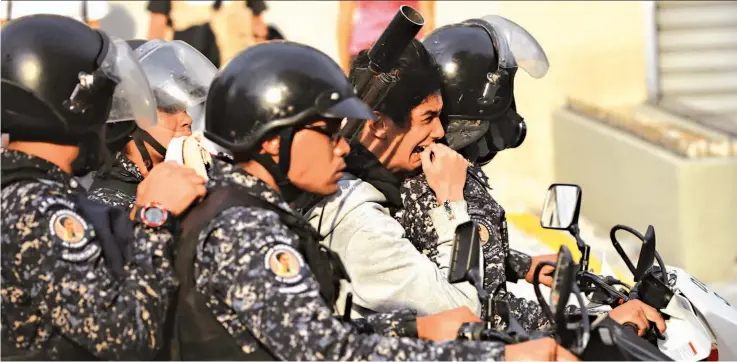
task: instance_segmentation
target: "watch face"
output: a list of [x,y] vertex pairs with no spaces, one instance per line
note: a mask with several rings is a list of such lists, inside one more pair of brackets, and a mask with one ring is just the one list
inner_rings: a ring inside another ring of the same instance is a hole
[[156,207],[150,207],[145,210],[144,214],[144,218],[147,223],[154,225],[159,226],[165,222],[165,218],[166,216],[164,212],[160,209]]

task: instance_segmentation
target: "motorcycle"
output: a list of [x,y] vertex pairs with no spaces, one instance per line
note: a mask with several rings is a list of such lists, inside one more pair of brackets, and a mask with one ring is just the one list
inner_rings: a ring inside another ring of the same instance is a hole
[[[541,217],[542,228],[568,231],[575,239],[578,248],[582,254],[576,274],[576,284],[580,291],[586,295],[593,305],[601,305],[613,308],[632,299],[638,299],[658,310],[665,319],[667,330],[661,335],[653,325],[644,334],[644,339],[657,346],[662,353],[675,360],[697,360],[715,361],[721,358],[725,360],[737,360],[737,344],[734,337],[737,333],[737,310],[723,298],[682,269],[666,265],[656,250],[656,236],[654,228],[651,224],[644,235],[627,225],[615,225],[610,232],[610,238],[614,247],[634,277],[635,285],[631,286],[611,276],[599,276],[588,271],[589,246],[581,239],[578,224],[582,192],[578,185],[566,184],[552,184],[548,190]],[[626,231],[643,242],[636,266],[625,252],[616,236],[617,231]],[[629,325],[635,332],[638,327]]]
[[[539,263],[534,271],[533,284],[538,301],[551,324],[551,329],[527,333],[512,314],[506,301],[494,299],[480,287],[479,251],[480,247],[476,224],[470,221],[457,227],[448,279],[451,283],[468,282],[476,287],[482,303],[487,305],[487,315],[483,316],[484,323],[465,323],[458,332],[458,340],[474,340],[499,341],[509,344],[513,344],[546,337],[553,337],[562,346],[584,360],[670,360],[667,356],[625,326],[620,325],[605,315],[600,315],[593,322],[588,314],[588,310],[577,282],[577,268],[570,251],[565,245],[560,247],[556,263],[546,262]],[[540,275],[545,265],[554,266],[553,283],[551,287],[550,304],[546,302],[540,290]],[[572,294],[577,300],[580,307],[580,315],[576,317],[566,313],[568,302]],[[489,315],[498,316],[506,327],[502,330],[495,329]]]

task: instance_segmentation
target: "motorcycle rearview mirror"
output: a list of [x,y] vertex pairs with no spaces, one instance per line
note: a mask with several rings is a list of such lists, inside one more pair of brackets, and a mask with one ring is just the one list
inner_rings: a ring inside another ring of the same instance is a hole
[[[565,310],[574,287],[576,275],[576,269],[571,252],[564,244],[559,250],[556,263],[554,264],[555,268],[550,294],[549,307],[546,313],[549,319],[559,326],[565,325]],[[539,277],[544,265],[538,265],[534,272],[533,283],[538,301],[541,306],[546,305],[539,288]],[[549,265],[554,265],[550,262]]]
[[641,280],[647,272],[651,269],[654,264],[656,251],[656,245],[655,234],[653,226],[649,225],[644,237],[644,241],[641,248],[634,276],[634,280],[637,281]]
[[[469,282],[476,288],[480,301],[488,306],[492,303],[489,295],[483,287],[481,278],[480,261],[480,241],[478,231],[478,223],[469,221],[458,226],[456,230],[451,258],[450,269],[448,276],[448,282],[453,283]],[[488,321],[488,315],[485,315],[483,319]]]
[[[577,269],[570,250],[563,244],[559,250],[556,263],[542,262],[537,265],[533,277],[533,285],[538,302],[554,328],[559,343],[575,354],[579,354],[584,351],[588,343],[591,329],[589,321],[588,310],[584,300],[576,284]],[[545,265],[550,265],[555,267],[551,288],[550,303],[546,303],[542,296],[539,279],[540,274]],[[567,322],[566,308],[571,295],[574,295],[578,302],[580,308],[582,325],[578,328],[571,330]]]
[[580,236],[580,232],[578,224],[582,197],[582,190],[578,185],[570,184],[552,184],[549,188],[544,202],[540,220],[541,226],[546,229],[561,230],[566,230],[575,238],[579,251],[582,253],[580,267],[582,271],[588,270],[588,264],[590,249],[583,241]]
[[565,319],[565,309],[567,305],[575,283],[575,264],[571,252],[564,244],[559,251],[552,283],[550,299],[551,301],[551,309],[555,315],[556,320],[560,323],[564,323]]
[[542,210],[541,221],[541,226],[546,229],[563,230],[571,231],[572,228],[577,226],[579,215],[581,199],[581,190],[579,186],[566,184],[554,184],[549,187]]
[[480,272],[479,257],[480,241],[478,231],[477,222],[469,221],[458,226],[456,230],[451,258],[450,269],[448,276],[448,282],[453,283],[469,282],[471,283],[480,282]]

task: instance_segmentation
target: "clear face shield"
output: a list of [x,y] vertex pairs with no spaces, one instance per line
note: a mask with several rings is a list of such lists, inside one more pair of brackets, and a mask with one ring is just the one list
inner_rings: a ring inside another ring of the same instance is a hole
[[513,82],[517,69],[520,68],[535,78],[541,78],[547,73],[549,65],[545,52],[533,36],[517,24],[505,18],[495,15],[489,15],[479,19],[466,20],[465,24],[472,24],[483,28],[491,37],[498,60],[496,71],[491,70],[486,75],[486,83],[480,96],[477,101],[480,106],[485,109],[486,119],[492,119],[502,115],[506,112],[513,94]]
[[95,75],[80,74],[80,84],[74,92],[69,101],[70,109],[74,108],[79,98],[83,96],[84,92],[92,88],[98,76],[102,75],[116,83],[112,104],[107,123],[135,120],[139,127],[143,129],[151,128],[157,124],[157,111],[155,98],[146,76],[133,51],[124,40],[110,36],[110,41],[108,52]]
[[549,68],[549,63],[546,54],[535,38],[523,28],[517,24],[503,17],[495,15],[489,15],[480,19],[490,25],[493,31],[499,60],[499,67],[504,69],[521,68],[531,76],[535,78],[541,78],[546,74]]
[[[139,60],[153,91],[160,112],[172,115],[184,115],[191,120],[191,131],[200,131],[204,129],[204,108],[208,90],[211,83],[217,72],[217,68],[203,55],[191,46],[181,41],[162,42],[150,42],[141,46],[137,50],[140,54]],[[177,123],[182,117],[172,117],[172,122]],[[161,125],[168,128],[181,126],[172,124],[173,125]]]

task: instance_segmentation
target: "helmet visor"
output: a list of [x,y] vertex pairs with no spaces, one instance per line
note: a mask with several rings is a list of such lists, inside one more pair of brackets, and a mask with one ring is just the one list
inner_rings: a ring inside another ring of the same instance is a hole
[[518,67],[524,70],[531,76],[535,78],[541,78],[546,74],[549,68],[549,63],[546,54],[535,38],[523,28],[517,24],[503,17],[495,15],[489,15],[480,19],[489,23],[496,34],[498,45],[499,65],[503,68],[509,69]]
[[154,126],[157,122],[156,102],[148,80],[132,49],[124,40],[110,36],[110,44],[106,55],[99,68],[104,75],[117,83],[114,92],[112,106],[108,118],[109,123],[124,121],[135,120],[140,128],[145,129]]
[[204,130],[204,105],[209,87],[217,72],[217,68],[205,56],[189,45],[181,41],[172,41],[170,42],[161,42],[152,48],[144,47],[138,48],[146,53],[141,54],[139,60],[153,91],[158,109],[169,113],[186,112],[192,119],[192,131]]

